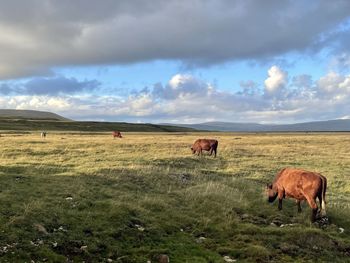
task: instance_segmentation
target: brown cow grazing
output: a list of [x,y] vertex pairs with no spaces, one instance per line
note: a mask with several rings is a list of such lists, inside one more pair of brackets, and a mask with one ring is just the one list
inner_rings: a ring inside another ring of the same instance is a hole
[[118,131],[114,131],[113,130],[112,135],[115,140],[116,136],[118,138],[122,138],[122,136],[120,132]]
[[216,157],[217,152],[218,142],[217,140],[209,139],[197,139],[194,143],[191,148],[192,154],[195,154],[197,151],[198,156],[201,155],[203,150],[208,151],[210,151],[210,155],[209,153],[210,157],[214,151],[214,157]]
[[318,211],[318,207],[316,202],[316,198],[318,198],[320,203],[320,213],[323,217],[326,213],[325,201],[325,197],[327,185],[327,179],[322,175],[318,173],[306,171],[305,170],[290,168],[284,168],[277,174],[272,184],[267,184],[267,189],[268,201],[272,202],[278,197],[279,201],[278,208],[280,211],[282,208],[282,200],[286,197],[290,197],[296,199],[298,207],[298,212],[302,212],[301,211],[300,201],[306,200],[312,209],[311,221],[314,222]]

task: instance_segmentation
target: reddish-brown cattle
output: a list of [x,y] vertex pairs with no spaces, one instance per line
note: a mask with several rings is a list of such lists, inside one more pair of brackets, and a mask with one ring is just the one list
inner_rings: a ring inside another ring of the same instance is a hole
[[122,136],[120,132],[118,131],[113,131],[112,135],[114,139],[115,138],[117,137],[118,138],[122,138]]
[[193,154],[197,153],[199,155],[197,156],[202,155],[202,150],[209,151],[211,156],[214,151],[214,157],[216,157],[217,152],[218,142],[217,140],[209,139],[197,139],[194,143],[191,148]]
[[282,200],[286,197],[290,197],[296,199],[298,207],[298,212],[302,212],[301,211],[300,201],[306,200],[312,209],[311,221],[315,221],[318,210],[318,207],[316,202],[316,198],[318,198],[320,203],[320,213],[323,217],[326,214],[325,199],[326,190],[327,186],[327,179],[322,175],[318,173],[306,171],[305,170],[290,168],[283,168],[276,176],[272,184],[267,184],[267,189],[268,201],[272,202],[278,197],[279,201],[278,208],[280,211],[282,208]]

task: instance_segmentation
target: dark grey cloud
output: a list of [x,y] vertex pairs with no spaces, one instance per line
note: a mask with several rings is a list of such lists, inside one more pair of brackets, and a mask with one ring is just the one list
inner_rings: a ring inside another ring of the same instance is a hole
[[88,80],[80,81],[75,78],[69,78],[62,76],[54,76],[56,77],[44,78],[35,78],[21,84],[9,84],[5,83],[0,86],[0,94],[7,95],[11,94],[24,95],[51,95],[68,94],[72,94],[81,92],[86,91],[92,91],[98,88],[101,84],[96,80]]
[[54,95],[63,93],[67,94],[80,92],[85,91],[92,91],[100,86],[99,82],[95,80],[89,80],[79,81],[75,78],[69,78],[58,76],[60,77],[48,78],[36,78],[27,82],[23,87],[23,91],[27,94],[31,95],[33,94],[37,95],[48,94]]
[[337,26],[349,18],[350,1],[340,0],[327,1],[323,0],[313,1],[305,0],[291,1],[269,0],[265,1],[243,0],[171,0],[167,1],[157,0],[122,0],[118,1],[110,0],[97,1],[93,0],[63,1],[49,0],[45,1],[35,0],[0,1],[0,78],[11,78],[42,74],[50,74],[50,69],[57,66],[122,64],[163,59],[168,60],[178,60],[188,65],[205,66],[236,60],[251,60],[271,58],[291,51],[306,52],[316,52],[333,43],[342,32],[335,30]]

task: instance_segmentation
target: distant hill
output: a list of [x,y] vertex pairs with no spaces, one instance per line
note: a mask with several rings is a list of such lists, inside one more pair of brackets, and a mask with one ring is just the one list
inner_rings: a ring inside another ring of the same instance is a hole
[[57,114],[50,112],[43,111],[27,110],[4,109],[0,109],[0,119],[6,118],[7,119],[22,119],[43,120],[47,120],[66,121],[70,121],[70,119],[65,118]]
[[[321,121],[300,123],[290,124],[274,125],[270,124],[246,123],[217,122],[208,122],[197,124],[176,124],[176,126],[186,127],[191,128],[202,130],[213,131],[222,131],[245,132],[303,132],[320,131],[324,132],[329,131],[350,131],[350,119],[346,119],[344,120],[337,120]],[[173,124],[166,124],[169,125],[175,125]]]
[[195,131],[193,128],[181,127],[167,125],[147,124],[139,124],[120,122],[105,122],[83,121],[73,121],[51,112],[36,111],[28,110],[0,110],[0,130],[23,131],[35,131],[39,130],[52,131],[70,131],[93,132],[107,132],[115,130],[126,132],[124,131],[139,132],[188,132]]
[[0,130],[16,130],[25,131],[38,130],[75,131],[83,131],[102,132],[116,130],[122,131],[149,132],[188,132],[201,130],[202,131],[221,131],[244,132],[306,132],[319,131],[323,132],[332,131],[350,131],[350,119],[311,122],[277,125],[268,124],[248,123],[218,122],[208,122],[197,124],[140,124],[121,122],[105,122],[83,121],[74,121],[51,112],[28,110],[14,110],[0,109]]

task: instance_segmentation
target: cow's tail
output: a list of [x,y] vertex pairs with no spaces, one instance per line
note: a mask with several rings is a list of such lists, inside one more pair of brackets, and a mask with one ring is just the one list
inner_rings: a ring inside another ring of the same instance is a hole
[[322,194],[321,211],[321,215],[324,216],[326,215],[326,195],[327,183],[327,179],[323,176],[321,176],[322,180]]

